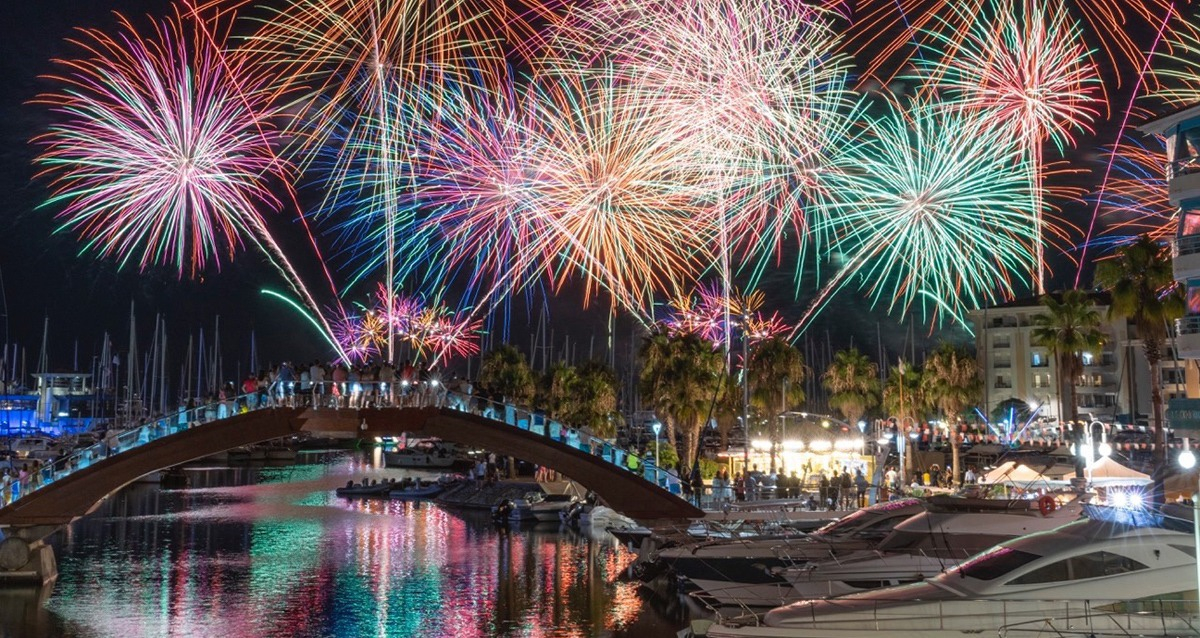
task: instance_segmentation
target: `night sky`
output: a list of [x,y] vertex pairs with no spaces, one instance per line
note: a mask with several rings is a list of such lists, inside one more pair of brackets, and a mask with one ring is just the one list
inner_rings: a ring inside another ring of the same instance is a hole
[[[50,119],[45,107],[26,103],[53,85],[39,76],[55,71],[52,57],[74,55],[75,49],[63,42],[75,26],[87,26],[113,30],[115,9],[129,16],[165,14],[169,3],[161,0],[35,0],[0,2],[0,273],[3,279],[4,340],[26,346],[30,372],[35,368],[44,317],[50,317],[51,368],[70,369],[77,340],[81,368],[87,369],[105,331],[113,333],[120,349],[126,349],[130,301],[137,304],[138,323],[146,340],[156,312],[167,317],[173,351],[204,326],[209,339],[216,316],[221,315],[221,337],[230,360],[247,360],[251,329],[255,330],[261,362],[283,358],[302,360],[327,355],[311,328],[280,303],[257,293],[260,288],[285,289],[281,278],[255,251],[244,251],[235,263],[198,281],[179,280],[173,270],[118,271],[114,263],[79,254],[74,236],[54,233],[53,208],[37,209],[47,194],[47,183],[33,177],[31,137],[47,129]],[[811,339],[824,344],[827,334],[834,350],[853,342],[872,355],[876,353],[876,322],[880,322],[890,364],[908,340],[909,327],[868,308],[868,303],[852,291],[840,295],[810,330]],[[585,345],[593,334],[603,343],[606,303],[584,312],[576,295],[568,294],[550,304],[558,339],[565,333]],[[786,265],[759,286],[769,293],[768,308],[796,318],[804,308],[806,297],[793,302],[791,269]],[[301,234],[285,212],[273,219],[272,230],[281,235],[285,247],[302,248]],[[520,299],[513,308],[512,341],[528,346],[527,309]],[[965,333],[958,329],[930,337],[928,327],[917,325],[918,350],[940,337],[964,341]],[[1084,139],[1074,159],[1092,159],[1098,146],[1112,142],[1110,131],[1105,138]],[[1069,285],[1075,276],[1073,266],[1055,266],[1058,287]],[[619,339],[628,339],[630,329],[627,320],[618,331]],[[309,281],[316,281],[315,272],[302,272]],[[305,259],[296,260],[303,270]]]

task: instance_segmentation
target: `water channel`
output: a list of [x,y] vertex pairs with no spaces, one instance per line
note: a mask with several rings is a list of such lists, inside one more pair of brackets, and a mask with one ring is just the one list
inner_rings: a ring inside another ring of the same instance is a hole
[[378,500],[354,501],[335,497],[333,489],[351,479],[406,476],[407,471],[381,468],[377,452],[303,452],[295,463],[276,467],[192,467],[187,490],[163,490],[152,484],[134,484],[109,498],[96,511],[53,536],[60,572],[56,585],[41,592],[3,592],[0,601],[0,638],[187,637],[562,637],[667,638],[686,623],[678,609],[650,596],[622,576],[633,555],[604,533],[590,535],[546,525],[496,529],[486,513],[446,509],[426,503]]

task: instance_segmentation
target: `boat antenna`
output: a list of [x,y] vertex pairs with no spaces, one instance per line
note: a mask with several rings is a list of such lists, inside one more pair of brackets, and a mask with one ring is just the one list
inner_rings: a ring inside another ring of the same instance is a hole
[[0,311],[2,314],[4,321],[4,341],[6,348],[9,341],[9,316],[7,304],[7,295],[3,279],[2,268],[0,268],[0,305]]

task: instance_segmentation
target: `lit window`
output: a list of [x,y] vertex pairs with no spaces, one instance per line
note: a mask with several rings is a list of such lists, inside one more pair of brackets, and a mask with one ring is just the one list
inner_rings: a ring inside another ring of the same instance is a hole
[[1094,364],[1094,355],[1089,352],[1084,352],[1081,356],[1082,362],[1084,366],[1090,366]]

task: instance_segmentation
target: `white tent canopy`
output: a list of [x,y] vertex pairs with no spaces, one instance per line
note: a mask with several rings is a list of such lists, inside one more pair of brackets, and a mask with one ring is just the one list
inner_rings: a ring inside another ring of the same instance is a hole
[[984,475],[980,482],[984,484],[1002,484],[1025,488],[1034,485],[1044,484],[1048,485],[1052,483],[1051,478],[1028,466],[1012,461],[1006,461]]
[[[1150,476],[1122,465],[1110,457],[1102,457],[1085,470],[1085,475],[1094,486],[1143,485],[1149,484],[1152,480]],[[1063,477],[1068,480],[1075,477],[1074,473]]]

